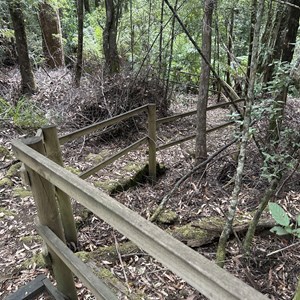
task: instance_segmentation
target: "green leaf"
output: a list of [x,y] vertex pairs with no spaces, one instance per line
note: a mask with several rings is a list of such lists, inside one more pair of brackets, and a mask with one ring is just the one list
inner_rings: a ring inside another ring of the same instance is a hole
[[296,222],[297,222],[297,226],[300,227],[300,213],[297,217]]
[[293,233],[295,235],[299,238],[300,238],[300,228],[298,228],[294,230]]
[[276,203],[270,202],[268,206],[273,218],[278,224],[283,226],[285,227],[289,225],[290,223],[290,219],[286,213],[282,208],[281,206]]
[[278,235],[285,235],[289,234],[283,227],[279,226],[274,226],[274,227],[270,229],[270,231],[277,234]]

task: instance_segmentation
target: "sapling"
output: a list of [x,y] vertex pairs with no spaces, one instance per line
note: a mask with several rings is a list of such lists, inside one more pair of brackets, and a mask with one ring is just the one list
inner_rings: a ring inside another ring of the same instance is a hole
[[296,217],[296,221],[295,225],[294,223],[285,211],[279,204],[272,202],[271,201],[268,205],[270,213],[278,225],[274,226],[270,231],[280,236],[282,235],[286,235],[291,234],[299,238],[300,238],[300,214]]

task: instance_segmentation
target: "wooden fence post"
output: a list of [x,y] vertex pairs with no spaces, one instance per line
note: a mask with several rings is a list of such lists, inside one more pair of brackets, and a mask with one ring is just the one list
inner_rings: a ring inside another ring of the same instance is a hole
[[149,104],[148,107],[148,137],[149,143],[148,141],[149,149],[149,175],[153,183],[154,182],[156,181],[156,105],[154,104]]
[[[27,170],[31,188],[36,205],[40,223],[47,226],[65,243],[63,228],[57,203],[55,196],[54,186],[48,181],[28,167],[26,165],[26,170]],[[72,273],[58,256],[50,250],[49,250],[54,276],[56,280],[58,290],[71,300],[77,300],[77,294]],[[38,152],[45,155],[45,150],[42,141],[42,137],[33,137],[31,138],[23,139],[22,142]]]
[[[56,194],[57,198],[63,226],[65,236],[67,243],[75,243],[77,246],[77,233],[72,208],[70,197],[60,189],[56,188]],[[58,141],[57,129],[55,125],[50,125],[42,128],[42,129],[47,157],[59,165],[63,167],[63,161],[61,153],[59,139]]]

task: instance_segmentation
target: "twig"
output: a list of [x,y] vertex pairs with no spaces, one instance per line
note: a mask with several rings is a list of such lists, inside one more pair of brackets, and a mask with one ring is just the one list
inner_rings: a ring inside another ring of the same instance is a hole
[[286,250],[295,246],[296,246],[300,245],[300,241],[297,241],[299,242],[293,244],[280,249],[274,251],[269,253],[269,254],[266,255],[267,257],[275,254]]
[[283,187],[286,183],[293,175],[297,170],[299,166],[299,162],[298,162],[294,169],[289,175],[289,176],[286,177],[280,186],[275,194],[276,199],[277,198],[279,194]]
[[235,143],[238,139],[236,138],[229,143],[225,145],[217,151],[214,153],[204,161],[199,164],[186,174],[180,179],[178,180],[170,192],[164,196],[158,207],[150,218],[150,222],[154,222],[160,214],[168,201],[173,194],[184,181],[195,172],[199,169],[207,164],[211,161],[222,152]]
[[129,293],[131,294],[132,291],[131,290],[125,270],[123,262],[121,255],[119,251],[119,246],[118,242],[114,233],[113,234],[113,235],[115,243],[116,251],[118,255],[119,260],[120,262],[124,277],[128,290]]

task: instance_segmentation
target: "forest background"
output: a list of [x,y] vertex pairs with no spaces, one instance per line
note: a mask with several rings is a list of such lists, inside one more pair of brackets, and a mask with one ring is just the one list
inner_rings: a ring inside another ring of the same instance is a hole
[[[198,93],[198,113],[196,125],[195,167],[201,165],[199,173],[205,173],[205,162],[208,156],[206,145],[206,109],[209,96],[217,94],[216,102],[245,99],[245,106],[241,109],[234,105],[231,117],[240,127],[234,134],[238,142],[238,153],[235,158],[235,173],[226,225],[221,235],[216,258],[219,265],[223,265],[225,258],[225,246],[230,234],[239,199],[246,158],[246,151],[249,141],[254,141],[261,159],[260,179],[265,182],[265,189],[243,243],[243,253],[249,253],[257,222],[268,204],[288,180],[298,172],[299,160],[299,129],[297,120],[286,120],[285,115],[288,96],[298,97],[300,64],[297,38],[300,12],[300,1],[212,1],[152,1],[134,0],[76,1],[28,1],[9,0],[0,2],[0,58],[3,76],[0,80],[0,114],[4,122],[12,122],[19,128],[37,128],[53,120],[62,120],[59,109],[41,112],[39,105],[31,99],[40,90],[35,78],[41,69],[45,71],[67,68],[72,74],[72,83],[75,89],[84,88],[90,78],[97,75],[101,78],[102,92],[107,94],[91,101],[81,100],[79,110],[87,116],[84,125],[124,112],[149,102],[155,102],[161,116],[168,115],[175,92]],[[20,71],[19,85],[15,85],[13,91],[4,78],[17,64]],[[276,229],[278,234],[291,234],[297,237],[299,225],[297,220],[295,227],[289,229],[289,224]],[[116,92],[108,87],[116,82],[122,92],[118,94],[120,100],[107,96]]]

